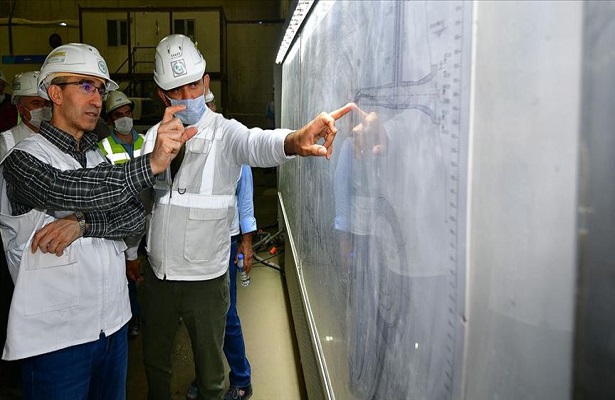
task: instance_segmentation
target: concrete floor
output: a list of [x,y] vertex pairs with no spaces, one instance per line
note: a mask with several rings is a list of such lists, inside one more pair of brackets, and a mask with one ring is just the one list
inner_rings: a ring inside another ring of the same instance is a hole
[[[256,400],[299,399],[303,398],[301,387],[303,383],[297,366],[291,324],[288,314],[281,273],[262,264],[254,267],[251,274],[251,285],[245,289],[238,284],[238,309],[242,324],[248,357],[252,368],[252,383],[254,392],[252,399]],[[194,377],[194,365],[189,336],[183,324],[179,324],[177,333],[174,357],[173,400],[185,399],[187,389]],[[127,400],[146,400],[147,385],[142,363],[142,343],[138,336],[129,342],[129,360],[127,390]]]
[[[238,310],[242,323],[248,358],[252,367],[253,400],[284,400],[307,399],[305,391],[287,296],[282,272],[260,264],[255,264],[251,276],[251,285],[245,288],[238,284]],[[277,202],[276,175],[274,171],[253,168],[255,210],[258,226],[273,234],[277,231]],[[184,399],[189,385],[194,377],[194,367],[189,338],[184,326],[179,324],[177,333],[174,358],[173,399],[178,400]],[[146,400],[147,385],[142,362],[142,346],[141,337],[129,340],[129,359],[127,389],[127,400]],[[0,386],[0,400],[17,400],[22,398],[18,391],[3,382]],[[279,265],[283,259],[283,255],[279,255],[269,260]],[[263,258],[268,258],[270,248],[268,247],[258,254]]]

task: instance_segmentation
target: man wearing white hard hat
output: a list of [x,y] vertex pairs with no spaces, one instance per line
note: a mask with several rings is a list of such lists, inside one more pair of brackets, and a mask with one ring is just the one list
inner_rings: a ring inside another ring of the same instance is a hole
[[6,131],[17,124],[17,119],[18,115],[17,110],[15,106],[12,102],[11,95],[5,92],[6,86],[10,84],[6,79],[2,71],[0,71],[0,132]]
[[[181,317],[191,338],[198,390],[203,398],[217,400],[225,398],[246,399],[253,393],[251,387],[224,388],[223,344],[227,311],[229,307],[229,259],[231,248],[231,226],[236,210],[236,189],[243,164],[260,167],[271,167],[292,159],[294,155],[331,157],[336,121],[352,109],[350,104],[330,113],[322,113],[305,126],[295,132],[285,129],[266,131],[257,128],[249,129],[240,123],[213,112],[206,107],[205,96],[209,88],[209,77],[205,72],[206,62],[192,41],[187,36],[175,34],[163,38],[156,48],[154,76],[159,96],[168,107],[163,120],[147,132],[144,152],[151,151],[156,137],[170,130],[197,128],[197,134],[185,143],[183,160],[178,156],[165,173],[159,175],[155,186],[156,196],[147,241],[150,266],[144,270],[144,291],[142,300],[144,360],[148,382],[148,399],[172,399],[171,385],[172,357],[176,327],[174,323]],[[168,110],[183,104],[186,110],[169,114]],[[316,144],[324,138],[323,145]]]
[[206,94],[205,97],[205,101],[208,108],[214,112],[218,111],[217,110],[217,107],[214,100],[215,100],[213,93],[212,93],[210,89]]
[[49,121],[51,118],[51,109],[49,100],[44,99],[38,95],[37,80],[39,73],[38,71],[30,71],[17,74],[13,81],[12,87],[13,91],[12,96],[12,101],[16,106],[21,118],[20,123],[8,130],[0,134],[0,160],[4,157],[9,149],[22,140],[39,132],[41,121]]
[[[112,164],[121,164],[141,155],[141,150],[145,139],[133,129],[133,123],[132,112],[135,104],[122,91],[116,90],[108,94],[105,103],[105,111],[107,122],[113,127],[110,135],[99,142],[99,148]],[[124,240],[128,248],[125,253],[126,261],[126,271],[132,317],[129,324],[128,333],[129,338],[138,336],[140,327],[140,308],[137,295],[137,282],[143,281],[140,272],[140,261],[138,255],[139,244],[144,234],[130,236]]]
[[[126,280],[123,238],[143,232],[146,217],[138,193],[155,183],[155,175],[165,170],[183,143],[194,134],[193,130],[172,131],[160,135],[150,155],[135,158],[121,165],[111,165],[98,149],[96,134],[92,132],[98,119],[106,92],[119,87],[110,78],[106,63],[95,48],[85,44],[73,43],[57,47],[47,56],[37,80],[39,95],[52,102],[52,119],[41,123],[39,133],[22,140],[11,149],[0,166],[0,226],[10,272],[15,285],[2,359],[22,361],[23,392],[26,399],[125,399],[127,366],[127,323],[131,317]],[[184,107],[175,107],[170,112],[179,112]]]

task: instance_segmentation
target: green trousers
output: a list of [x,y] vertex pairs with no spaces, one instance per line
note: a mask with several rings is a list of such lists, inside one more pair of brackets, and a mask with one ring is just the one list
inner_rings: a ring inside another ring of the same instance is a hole
[[230,304],[228,271],[218,278],[202,281],[171,281],[158,279],[148,265],[145,269],[142,294],[143,351],[145,368],[148,382],[148,400],[172,400],[172,358],[179,319],[183,320],[191,340],[195,364],[196,379],[201,394],[205,400],[222,400],[224,395],[224,360],[223,349],[226,315]]

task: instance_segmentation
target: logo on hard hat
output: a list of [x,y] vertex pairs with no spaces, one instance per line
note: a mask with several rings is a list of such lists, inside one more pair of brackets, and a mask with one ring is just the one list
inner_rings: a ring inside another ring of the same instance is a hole
[[19,82],[15,82],[12,87],[13,90],[20,90],[21,88],[21,83]]
[[183,59],[180,60],[174,61],[171,64],[172,69],[174,78],[175,77],[181,76],[187,74],[187,69],[186,71],[185,63]]
[[104,74],[107,74],[108,72],[107,67],[104,61],[102,60],[101,59],[98,63],[98,67],[100,71]]
[[61,63],[65,63],[64,62],[66,58],[66,52],[64,51],[57,51],[55,52],[50,54],[45,61],[43,67],[49,64]]

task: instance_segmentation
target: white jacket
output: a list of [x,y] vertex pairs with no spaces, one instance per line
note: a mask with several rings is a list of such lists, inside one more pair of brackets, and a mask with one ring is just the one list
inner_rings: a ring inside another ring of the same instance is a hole
[[[284,140],[290,130],[282,129],[267,131],[257,128],[249,129],[237,121],[225,119],[222,115],[207,110],[197,124],[198,133],[186,143],[184,160],[173,181],[170,177],[170,169],[159,175],[155,187],[154,206],[147,239],[147,249],[151,266],[159,279],[194,281],[214,279],[227,271],[230,252],[231,225],[236,211],[235,189],[241,172],[241,165],[246,164],[259,167],[271,167],[293,158],[284,154]],[[159,123],[147,132],[143,154],[151,152],[155,143]]]
[[36,134],[33,130],[24,123],[20,122],[19,124],[8,130],[0,134],[0,160],[2,160],[11,148],[24,139],[31,136]]
[[[61,257],[51,254],[43,254],[40,250],[32,254],[30,246],[34,233],[45,225],[57,219],[42,210],[34,209],[27,213],[17,216],[11,214],[2,167],[0,167],[1,208],[0,227],[8,264],[15,287],[9,314],[7,336],[2,358],[6,360],[21,359],[92,341],[99,339],[101,332],[108,336],[119,330],[131,317],[125,272],[124,251],[126,247],[123,241],[94,238],[80,238],[67,247]],[[35,135],[18,143],[14,148],[28,152],[40,160],[62,170],[81,168],[77,161],[60,150],[40,135]],[[104,160],[103,155],[96,151],[87,152],[87,167],[95,166]],[[64,211],[58,218],[72,213]]]

